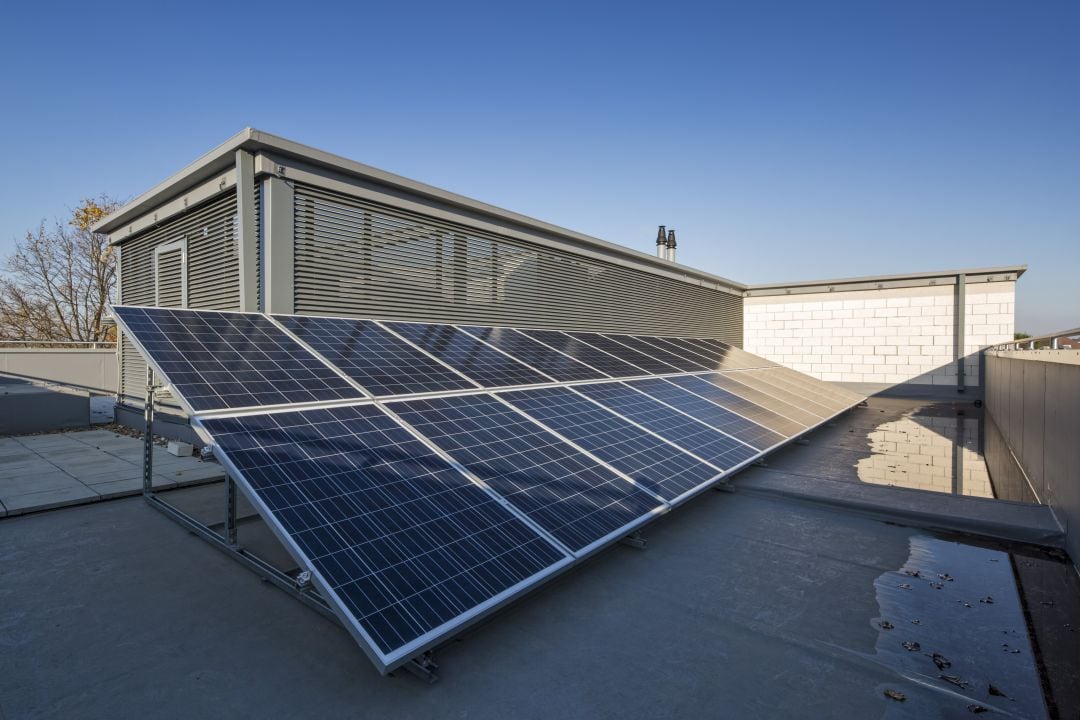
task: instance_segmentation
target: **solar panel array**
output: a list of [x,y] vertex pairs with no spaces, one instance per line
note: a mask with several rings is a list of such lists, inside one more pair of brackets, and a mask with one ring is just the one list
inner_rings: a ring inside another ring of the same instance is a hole
[[114,317],[168,384],[233,477],[383,673],[439,643],[496,608],[719,481],[774,448],[856,404],[863,399],[715,340],[299,316],[116,306]]

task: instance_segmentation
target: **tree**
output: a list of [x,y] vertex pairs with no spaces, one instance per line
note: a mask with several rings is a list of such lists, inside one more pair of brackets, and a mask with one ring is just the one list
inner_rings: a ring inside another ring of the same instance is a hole
[[1014,340],[1020,340],[1025,339],[1031,337],[1031,335],[1023,332],[1014,332]]
[[108,303],[113,296],[116,282],[115,254],[105,235],[92,233],[91,226],[118,207],[119,203],[104,195],[97,199],[86,199],[74,210],[66,223],[58,221],[49,229],[43,220],[35,231],[28,231],[23,241],[17,242],[13,251],[3,264],[4,275],[0,277],[0,339],[16,340],[89,342],[115,340],[115,329],[104,324]]

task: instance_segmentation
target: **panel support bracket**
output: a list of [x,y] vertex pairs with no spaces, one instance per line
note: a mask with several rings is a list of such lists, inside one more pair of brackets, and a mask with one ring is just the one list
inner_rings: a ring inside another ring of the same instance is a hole
[[636,531],[618,540],[620,544],[637,549],[642,550],[647,549],[647,540],[641,531]]
[[439,666],[434,660],[434,655],[432,651],[428,651],[412,659],[407,663],[403,667],[412,674],[429,684],[434,684],[439,678],[437,673]]

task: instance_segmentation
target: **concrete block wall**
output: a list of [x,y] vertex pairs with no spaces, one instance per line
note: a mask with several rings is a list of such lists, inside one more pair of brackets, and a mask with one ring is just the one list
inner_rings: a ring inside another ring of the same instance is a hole
[[[750,297],[744,299],[744,349],[827,381],[887,384],[955,385],[958,377],[954,354],[955,330],[954,317],[956,288],[951,285]],[[965,319],[965,385],[979,385],[979,351],[984,347],[1013,339],[1014,326],[1015,281],[970,283],[966,286]]]

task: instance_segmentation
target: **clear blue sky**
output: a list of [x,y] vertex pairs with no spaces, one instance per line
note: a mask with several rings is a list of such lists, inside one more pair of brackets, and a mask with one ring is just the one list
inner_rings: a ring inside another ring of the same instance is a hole
[[1006,0],[799,2],[630,5],[348,3],[336,8],[315,3],[176,4],[14,3],[0,26],[0,116],[6,172],[0,178],[0,252],[41,219],[62,215],[83,197],[105,192],[124,199],[140,193],[247,124],[520,212],[649,252],[660,222],[678,229],[682,261],[738,281],[759,282],[1025,263],[1031,268],[1018,287],[1017,329],[1040,333],[1080,323],[1080,2]]

